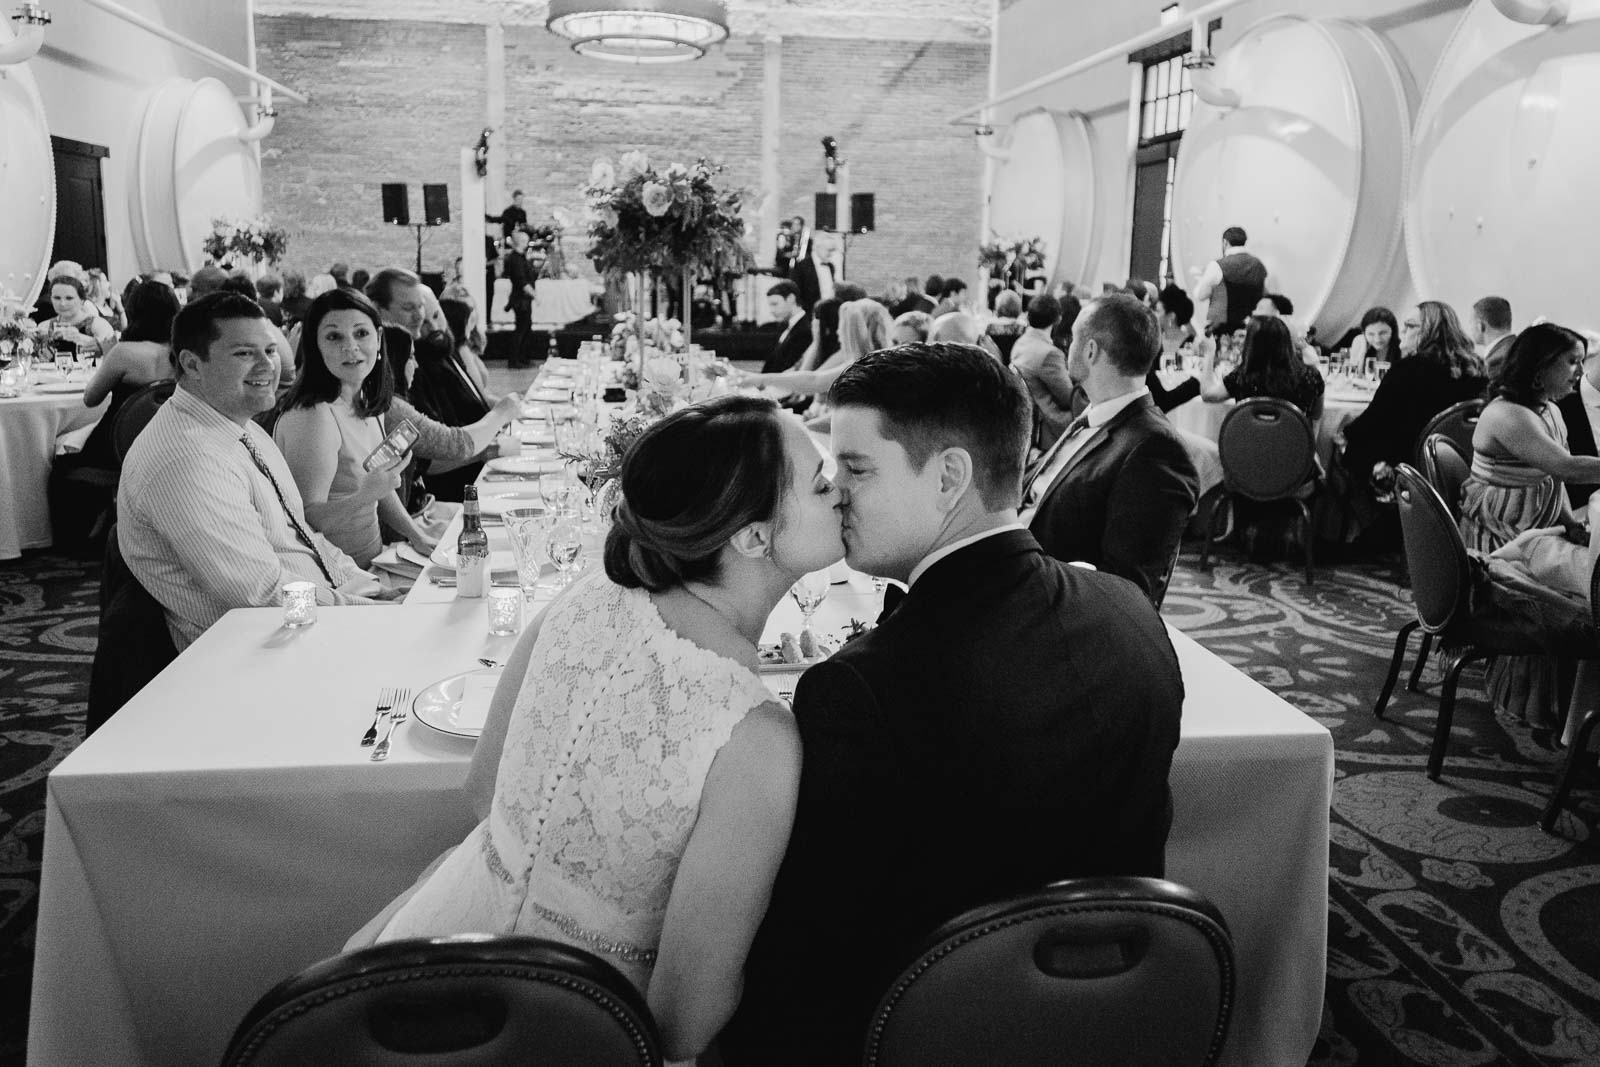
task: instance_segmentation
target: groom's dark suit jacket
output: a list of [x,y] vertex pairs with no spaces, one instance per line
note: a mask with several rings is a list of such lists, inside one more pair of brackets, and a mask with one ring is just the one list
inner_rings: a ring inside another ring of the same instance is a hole
[[1156,612],[1133,586],[1119,578],[1057,563],[1023,530],[989,536],[933,564],[879,626],[801,676],[793,703],[805,751],[796,822],[767,915],[750,954],[742,1003],[720,1042],[728,1065],[859,1064],[868,1023],[877,1002],[931,931],[966,909],[1065,877],[1116,874],[1161,875],[1171,813],[1167,777],[1178,736],[1183,687],[1173,647]]
[[1150,398],[1140,397],[1092,434],[1045,493],[1029,526],[1048,554],[1064,561],[1082,561],[1135,582],[1156,605],[1163,599],[1171,565],[1198,496],[1198,476],[1182,439]]

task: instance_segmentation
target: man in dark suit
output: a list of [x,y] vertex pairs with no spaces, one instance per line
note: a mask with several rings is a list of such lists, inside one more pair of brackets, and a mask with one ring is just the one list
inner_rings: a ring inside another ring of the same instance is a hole
[[801,258],[796,261],[789,277],[798,287],[800,303],[806,312],[811,312],[817,302],[834,296],[835,278],[831,259],[835,248],[832,235],[825,232],[813,232]]
[[1120,292],[1089,302],[1074,324],[1068,352],[1068,373],[1084,390],[1091,403],[1032,468],[1024,484],[1023,517],[1045,550],[1062,561],[1082,561],[1133,581],[1159,607],[1182,535],[1198,496],[1198,476],[1180,436],[1156,407],[1144,382],[1160,351],[1160,333],[1154,314],[1140,301]]
[[1017,521],[1016,505],[1029,428],[1029,399],[1018,378],[979,348],[962,345],[911,344],[862,356],[837,379],[830,393],[847,561],[855,568],[910,584],[909,592],[876,628],[801,676],[793,704],[805,750],[794,828],[766,917],[749,954],[742,1002],[719,1044],[728,1065],[857,1064],[875,1004],[934,928],[972,907],[1074,875],[1161,874],[1171,809],[1167,778],[1179,731],[1183,686],[1171,641],[1151,605],[1124,580],[1052,561]]
[[512,248],[506,255],[503,267],[504,273],[510,284],[509,306],[514,318],[514,330],[508,364],[512,369],[529,367],[533,358],[532,323],[532,308],[535,298],[536,277],[533,265],[526,256],[530,240],[527,231],[518,229],[511,233]]
[[1488,379],[1492,383],[1498,382],[1505,359],[1515,338],[1511,305],[1504,297],[1486,296],[1474,303],[1472,337],[1482,354]]
[[773,351],[762,368],[762,373],[776,373],[789,370],[797,365],[812,341],[812,315],[799,305],[799,289],[792,281],[778,281],[768,289],[766,295],[769,309],[775,320],[783,324],[783,330]]
[[520,230],[525,230],[527,225],[527,214],[523,204],[524,192],[520,189],[513,192],[511,204],[503,211],[500,220],[502,228],[502,237],[509,239],[512,234]]
[[[1600,426],[1600,353],[1588,355],[1584,363],[1582,377],[1577,388],[1556,402],[1566,426],[1569,450],[1573,456],[1600,456],[1600,450],[1597,446],[1597,430]],[[1585,514],[1590,495],[1600,488],[1600,484],[1566,482],[1566,488],[1572,508],[1581,519]]]

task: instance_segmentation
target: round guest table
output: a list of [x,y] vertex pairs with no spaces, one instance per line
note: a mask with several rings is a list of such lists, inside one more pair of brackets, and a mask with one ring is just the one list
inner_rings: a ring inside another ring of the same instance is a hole
[[59,435],[95,424],[104,410],[104,403],[92,409],[84,405],[81,388],[71,393],[31,393],[18,398],[0,399],[0,560],[17,559],[24,550],[49,547],[52,542],[48,503],[48,479]]

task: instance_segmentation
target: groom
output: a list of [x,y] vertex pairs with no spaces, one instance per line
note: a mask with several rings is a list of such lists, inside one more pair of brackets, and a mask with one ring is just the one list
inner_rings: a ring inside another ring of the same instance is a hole
[[793,700],[805,752],[796,820],[768,913],[750,954],[742,1003],[720,1042],[727,1064],[858,1064],[876,1003],[934,929],[966,909],[1066,877],[1121,874],[1161,875],[1171,814],[1167,778],[1178,735],[1183,686],[1173,648],[1152,605],[1130,581],[1050,559],[1016,517],[1029,431],[1029,398],[1020,380],[981,350],[968,345],[912,344],[863,356],[839,377],[830,392],[847,561],[858,570],[907,583],[910,591],[877,628],[802,675]]

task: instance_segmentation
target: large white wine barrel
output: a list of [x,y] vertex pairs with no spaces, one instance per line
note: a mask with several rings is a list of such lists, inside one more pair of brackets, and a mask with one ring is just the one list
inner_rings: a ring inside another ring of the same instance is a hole
[[[20,307],[30,310],[40,291],[50,260],[55,227],[56,207],[53,155],[42,99],[26,62],[5,68],[0,81],[0,297],[17,301],[7,311]],[[9,43],[14,37],[9,18],[0,20],[0,44]]]
[[1600,169],[1600,134],[1596,133],[1595,107],[1600,97],[1600,0],[1572,0],[1566,24],[1554,27],[1523,25],[1505,18],[1486,0],[1479,0],[1464,13],[1437,64],[1418,114],[1406,230],[1408,250],[1419,296],[1449,302],[1465,317],[1476,299],[1493,294],[1510,299],[1517,327],[1541,315],[1570,326],[1599,327],[1600,213],[1596,208]]
[[1077,113],[1060,113],[1040,108],[1022,113],[1013,122],[1004,143],[1009,157],[997,166],[990,195],[991,228],[1004,239],[1043,238],[1046,256],[1045,270],[1052,282],[1064,278],[1083,284],[1090,272],[1099,241],[1095,168],[1089,120]]
[[237,135],[249,125],[231,91],[219,80],[173,78],[157,86],[148,100],[141,125],[131,184],[131,211],[136,254],[143,269],[177,269],[191,272],[204,264],[203,244],[217,217],[250,217],[260,213],[262,199],[260,169],[253,146],[241,142]]
[[1238,225],[1248,232],[1250,250],[1268,265],[1272,290],[1290,297],[1300,318],[1325,337],[1345,330],[1378,296],[1401,249],[1403,200],[1410,130],[1404,87],[1397,64],[1380,38],[1364,26],[1340,20],[1274,16],[1250,26],[1218,55],[1217,83],[1240,94],[1240,107],[1224,111],[1198,100],[1180,148],[1174,191],[1173,258],[1179,283],[1190,289],[1207,264],[1219,256],[1223,230]]

